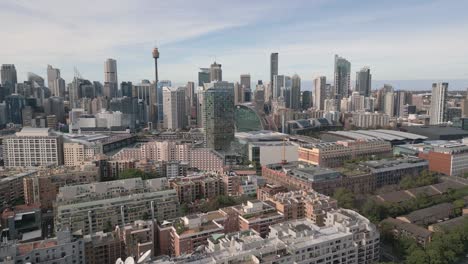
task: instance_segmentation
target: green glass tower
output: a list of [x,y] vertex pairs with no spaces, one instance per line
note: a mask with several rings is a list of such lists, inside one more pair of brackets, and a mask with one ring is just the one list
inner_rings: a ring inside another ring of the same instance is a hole
[[205,89],[203,93],[203,104],[204,126],[206,137],[207,147],[217,150],[228,150],[232,141],[234,140],[235,127],[234,122],[234,85],[235,84],[223,81],[221,82],[213,82],[205,84]]

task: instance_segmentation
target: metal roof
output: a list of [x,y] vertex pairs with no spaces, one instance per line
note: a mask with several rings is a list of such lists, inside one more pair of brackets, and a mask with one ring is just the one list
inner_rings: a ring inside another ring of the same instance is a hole
[[376,131],[377,130],[368,130],[370,131],[364,130],[358,130],[360,131],[356,131],[356,133],[367,135],[372,137],[386,140],[391,141],[399,140],[403,140],[406,138],[384,133]]
[[404,137],[410,139],[416,140],[417,139],[427,139],[427,137],[425,136],[419,135],[417,134],[400,131],[392,130],[380,129],[376,131],[388,134]]

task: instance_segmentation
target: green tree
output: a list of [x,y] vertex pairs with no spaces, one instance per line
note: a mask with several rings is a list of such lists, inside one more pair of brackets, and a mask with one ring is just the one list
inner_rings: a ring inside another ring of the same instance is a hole
[[430,262],[429,259],[429,258],[425,251],[421,249],[417,249],[417,250],[411,252],[409,256],[406,259],[406,263],[409,264],[426,264]]
[[465,201],[461,199],[458,199],[453,202],[454,209],[454,213],[457,215],[461,215],[462,212],[462,208],[463,209],[465,205]]
[[132,168],[130,168],[125,170],[120,173],[118,178],[121,179],[140,178],[144,180],[150,179],[152,178],[151,175],[141,170]]
[[344,188],[339,188],[335,190],[333,197],[338,202],[338,206],[344,208],[350,209],[354,208],[355,198],[354,194],[349,190]]

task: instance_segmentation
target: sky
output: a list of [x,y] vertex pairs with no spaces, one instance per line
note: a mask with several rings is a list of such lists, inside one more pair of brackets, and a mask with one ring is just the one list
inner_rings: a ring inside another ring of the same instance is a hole
[[2,23],[0,47],[0,64],[12,63],[16,65],[19,81],[25,80],[27,72],[33,72],[46,77],[47,63],[61,69],[62,77],[69,83],[73,77],[75,66],[83,77],[92,80],[103,81],[103,62],[108,58],[115,58],[117,62],[119,81],[131,81],[136,83],[144,79],[154,79],[154,64],[151,54],[152,48],[156,46],[160,49],[159,78],[171,80],[175,85],[197,80],[198,67],[207,67],[215,60],[222,65],[224,80],[239,81],[239,74],[250,73],[253,80],[269,80],[269,57],[271,52],[279,52],[279,74],[293,75],[297,72],[306,83],[323,74],[329,81],[333,75],[333,57],[335,53],[348,59],[352,65],[352,80],[360,67],[369,66],[374,79],[403,85],[402,89],[423,89],[432,81],[453,81],[456,89],[468,88],[468,0],[360,0],[293,0],[289,1],[263,0],[239,0],[233,1],[211,0],[184,1],[178,0],[40,0],[0,0],[0,16]]

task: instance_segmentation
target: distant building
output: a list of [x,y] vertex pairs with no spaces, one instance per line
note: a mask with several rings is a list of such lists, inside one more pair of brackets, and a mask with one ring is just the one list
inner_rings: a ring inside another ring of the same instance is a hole
[[198,85],[199,87],[203,87],[205,83],[209,83],[211,82],[210,75],[210,69],[208,68],[200,68],[200,71],[198,73]]
[[337,55],[335,55],[334,74],[334,83],[335,89],[334,93],[339,99],[344,98],[349,96],[349,92],[351,87],[351,82],[350,75],[351,67],[351,63],[344,58]]
[[273,85],[274,77],[274,76],[278,75],[278,66],[279,62],[278,57],[278,53],[271,53],[270,58],[270,83],[271,87]]
[[188,125],[188,116],[186,112],[186,101],[185,88],[183,87],[176,88],[170,87],[163,87],[163,99],[164,127],[168,129],[175,130],[185,129]]
[[302,106],[302,110],[307,110],[312,107],[313,103],[312,98],[312,92],[310,91],[303,91],[302,93],[301,100]]
[[222,80],[222,71],[221,66],[223,65],[216,63],[216,60],[210,67],[210,82],[214,82],[213,81],[217,82],[221,82]]
[[1,82],[2,86],[8,86],[10,90],[10,93],[13,93],[15,85],[18,83],[17,78],[17,74],[16,69],[14,64],[3,64],[2,63],[0,72],[1,78]]
[[368,67],[363,67],[360,71],[356,72],[356,80],[355,91],[359,93],[361,95],[367,97],[369,97],[371,92],[371,82],[372,76],[370,72],[370,68]]
[[432,86],[432,94],[430,112],[430,125],[436,124],[440,124],[446,121],[447,99],[448,83],[434,83]]
[[319,110],[323,110],[325,109],[326,89],[326,78],[325,76],[321,76],[314,79],[314,105],[315,109]]
[[107,59],[104,64],[104,87],[103,96],[108,98],[112,98],[117,97],[118,91],[118,87],[117,68],[117,64],[116,60],[112,59]]

